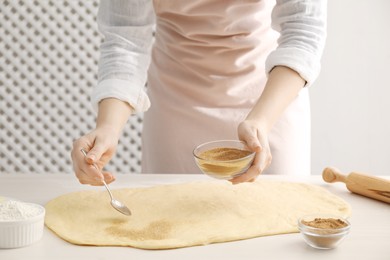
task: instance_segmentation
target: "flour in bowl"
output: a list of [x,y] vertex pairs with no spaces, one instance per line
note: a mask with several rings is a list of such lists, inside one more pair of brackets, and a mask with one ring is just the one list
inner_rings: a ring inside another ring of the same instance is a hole
[[12,200],[6,200],[8,201],[1,202],[0,205],[0,221],[22,220],[37,216],[42,212],[42,209],[38,206],[33,204]]

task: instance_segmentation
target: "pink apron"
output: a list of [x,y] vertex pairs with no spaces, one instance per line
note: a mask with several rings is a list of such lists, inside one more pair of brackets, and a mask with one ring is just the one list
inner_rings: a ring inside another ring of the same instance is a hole
[[[245,117],[261,94],[266,81],[264,64],[269,53],[276,48],[277,35],[270,27],[272,6],[267,1],[177,0],[153,0],[156,14],[156,37],[152,52],[152,59],[148,75],[148,94],[152,105],[144,116],[142,143],[142,172],[147,173],[201,173],[194,161],[192,153],[194,147],[201,143],[219,139],[237,139],[237,126]],[[310,173],[310,115],[307,89],[304,89],[299,96],[288,108],[272,130],[269,136],[273,160],[272,166],[264,173],[275,174],[293,174],[306,175]]]

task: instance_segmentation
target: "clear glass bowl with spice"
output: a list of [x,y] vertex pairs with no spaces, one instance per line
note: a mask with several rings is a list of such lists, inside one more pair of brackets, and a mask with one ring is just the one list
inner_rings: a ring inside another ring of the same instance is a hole
[[219,179],[229,180],[246,172],[251,165],[255,156],[255,152],[250,151],[247,147],[244,142],[236,140],[218,140],[201,144],[192,151],[197,165],[203,173],[212,177]]
[[43,234],[44,224],[45,208],[42,206],[37,204],[24,202],[8,198],[0,197],[0,248],[15,248],[27,246],[41,239]]
[[314,248],[321,249],[331,249],[337,247],[343,240],[349,232],[351,225],[349,221],[344,218],[337,216],[326,214],[319,214],[315,215],[307,215],[303,217],[298,220],[298,227],[304,239],[308,245]]

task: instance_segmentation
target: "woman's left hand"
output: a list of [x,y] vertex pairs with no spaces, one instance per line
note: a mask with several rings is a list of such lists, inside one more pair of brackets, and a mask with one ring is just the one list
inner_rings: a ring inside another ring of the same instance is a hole
[[266,134],[266,131],[262,130],[260,126],[253,120],[244,120],[238,127],[238,136],[241,141],[245,142],[250,150],[256,152],[254,160],[251,167],[243,174],[230,180],[234,184],[245,182],[252,182],[270,165],[272,160],[272,156],[270,150],[268,138]]

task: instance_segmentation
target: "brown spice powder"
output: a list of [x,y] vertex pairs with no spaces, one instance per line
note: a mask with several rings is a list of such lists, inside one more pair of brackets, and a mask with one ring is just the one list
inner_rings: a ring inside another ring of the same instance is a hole
[[216,148],[204,151],[198,156],[203,159],[208,160],[225,161],[239,159],[247,156],[252,153],[251,151],[243,150],[235,148],[226,148],[224,147],[220,148]]
[[111,227],[106,228],[106,232],[113,237],[120,239],[125,238],[132,240],[138,241],[151,240],[162,240],[169,236],[172,229],[171,223],[162,220],[160,221],[156,221],[151,223],[147,226],[141,229],[134,229],[130,228],[126,225],[127,221],[125,222],[113,222]]
[[306,238],[306,240],[309,240],[311,245],[317,248],[328,249],[336,247],[338,243],[342,240],[346,233],[344,232],[339,233],[341,229],[349,225],[341,219],[329,218],[316,218],[311,221],[302,221],[303,224],[314,228],[318,228],[318,230],[309,230],[311,231],[303,234]]
[[325,229],[339,229],[347,226],[347,223],[346,223],[340,219],[328,218],[315,218],[314,220],[310,221],[306,221],[302,220],[302,223],[305,225],[316,228]]

